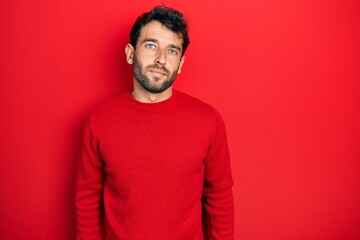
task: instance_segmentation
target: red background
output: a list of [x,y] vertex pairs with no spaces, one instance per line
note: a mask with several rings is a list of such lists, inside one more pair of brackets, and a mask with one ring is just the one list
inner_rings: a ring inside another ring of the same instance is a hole
[[[360,2],[355,0],[297,0],[187,1],[174,1],[165,2],[184,12],[189,21],[191,42],[182,74],[178,77],[175,87],[208,102],[218,109],[226,123],[232,159],[234,181],[236,239],[257,240],[315,240],[360,239],[360,120]],[[81,0],[48,1],[2,0],[0,4],[1,49],[0,60],[0,145],[1,157],[0,180],[0,239],[52,240],[73,239],[75,235],[73,195],[75,166],[79,155],[84,121],[93,108],[130,87],[132,82],[131,69],[125,62],[124,49],[131,25],[139,14],[150,9],[157,1]]]

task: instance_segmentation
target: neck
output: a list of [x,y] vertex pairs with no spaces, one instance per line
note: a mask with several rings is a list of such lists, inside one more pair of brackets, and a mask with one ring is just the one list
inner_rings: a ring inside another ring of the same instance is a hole
[[160,93],[154,93],[150,92],[145,89],[135,80],[134,81],[134,89],[132,93],[133,98],[138,101],[140,102],[149,103],[154,103],[163,101],[169,99],[172,95],[172,87],[170,87],[164,91]]

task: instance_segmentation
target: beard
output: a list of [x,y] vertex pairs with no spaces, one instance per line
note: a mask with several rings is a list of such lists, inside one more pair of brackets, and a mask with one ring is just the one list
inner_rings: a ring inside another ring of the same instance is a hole
[[[143,66],[137,59],[134,53],[133,62],[133,73],[134,77],[136,80],[143,88],[149,92],[154,93],[160,93],[164,91],[173,85],[174,82],[177,75],[177,70],[173,72],[171,72],[163,66],[157,65],[159,64],[150,65],[145,68]],[[167,78],[163,80],[159,77],[152,77],[152,79],[146,75],[146,71],[148,71],[149,70],[154,70],[163,72],[166,75],[162,76]]]

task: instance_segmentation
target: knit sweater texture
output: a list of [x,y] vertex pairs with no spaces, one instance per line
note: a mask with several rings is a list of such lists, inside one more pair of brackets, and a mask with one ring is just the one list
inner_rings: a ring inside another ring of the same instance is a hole
[[[77,240],[201,240],[205,239],[234,240],[234,216],[232,192],[231,188],[233,184],[226,133],[222,118],[213,107],[182,92],[174,90],[172,96],[165,101],[154,103],[143,103],[136,100],[127,92],[115,98],[92,113],[85,130],[82,156],[79,164],[76,191]],[[205,234],[203,229],[204,215],[208,216],[209,232]]]

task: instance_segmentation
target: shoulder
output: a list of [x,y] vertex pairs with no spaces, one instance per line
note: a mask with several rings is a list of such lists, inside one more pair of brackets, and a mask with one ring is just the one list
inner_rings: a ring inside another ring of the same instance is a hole
[[177,94],[177,98],[179,99],[179,108],[186,110],[208,115],[214,115],[218,114],[217,110],[214,107],[207,103],[195,97],[191,96],[186,93],[180,91],[174,90],[174,93]]
[[90,114],[90,121],[94,124],[98,123],[99,124],[103,124],[120,116],[122,117],[127,115],[128,108],[126,106],[124,99],[126,94],[129,94],[129,92],[124,92],[108,100],[104,103],[92,110]]
[[211,141],[216,141],[214,140],[219,138],[223,140],[226,139],[226,130],[223,118],[217,110],[211,105],[187,94],[182,92],[177,92],[179,99],[183,99],[181,101],[183,106],[179,108],[181,108],[191,123],[192,124],[205,133],[210,134]]
[[179,102],[177,110],[183,114],[183,116],[190,119],[192,123],[197,124],[200,128],[206,126],[211,127],[209,128],[215,129],[219,127],[224,128],[224,123],[223,119],[218,111],[211,105],[199,99],[182,92],[176,90],[177,98],[179,99],[178,103]]

